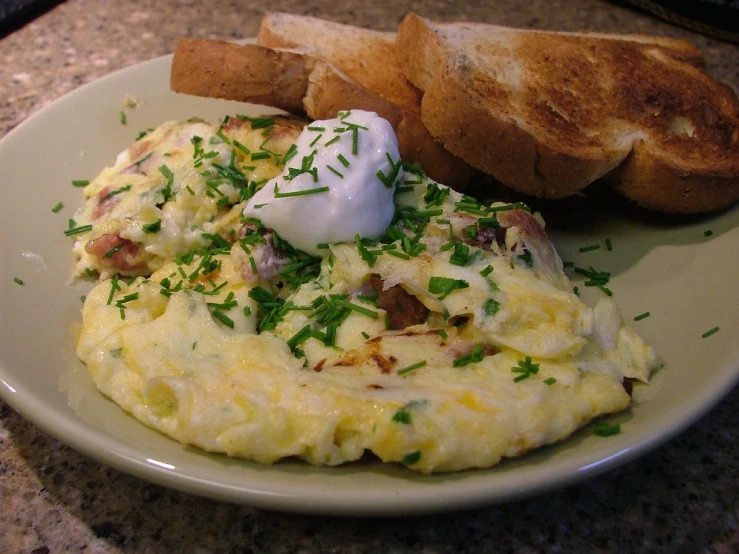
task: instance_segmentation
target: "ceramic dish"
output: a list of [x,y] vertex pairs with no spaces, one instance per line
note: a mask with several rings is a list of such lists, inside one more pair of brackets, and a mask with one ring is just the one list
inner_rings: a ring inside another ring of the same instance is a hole
[[[621,424],[623,433],[607,438],[596,437],[589,426],[558,445],[542,449],[491,469],[436,476],[420,476],[399,466],[364,461],[337,468],[317,468],[295,461],[266,466],[209,454],[179,444],[135,421],[96,391],[82,364],[75,359],[70,329],[79,318],[80,298],[91,286],[87,284],[68,285],[72,261],[70,240],[63,235],[68,219],[82,202],[81,190],[70,185],[73,179],[91,179],[143,130],[168,120],[198,116],[215,122],[228,113],[264,114],[266,108],[177,95],[169,91],[170,55],[122,70],[72,92],[28,119],[0,142],[0,165],[3,169],[0,247],[0,396],[31,422],[82,453],[141,478],[200,495],[274,509],[327,514],[360,515],[392,515],[440,511],[492,504],[538,494],[600,473],[631,460],[665,441],[699,418],[733,387],[739,376],[739,286],[739,207],[708,218],[665,219],[618,206],[609,211],[566,203],[543,206],[543,214],[563,258],[612,272],[611,287],[625,316],[661,353],[666,364],[650,387],[639,390],[639,403],[611,420]],[[119,116],[126,95],[139,102],[138,107],[125,109],[127,122],[123,126]],[[579,247],[599,243],[599,250],[580,253]],[[721,331],[703,339],[702,334],[718,325]],[[648,311],[651,317],[633,322],[633,317]],[[601,292],[583,288],[586,298]],[[61,201],[64,206],[57,214],[51,211]],[[606,249],[604,239],[609,237],[613,250]]]

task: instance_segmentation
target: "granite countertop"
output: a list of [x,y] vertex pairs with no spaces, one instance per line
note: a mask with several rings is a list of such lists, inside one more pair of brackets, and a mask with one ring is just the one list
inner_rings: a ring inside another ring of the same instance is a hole
[[[68,448],[30,424],[0,400],[0,550],[4,552],[306,552],[344,553],[367,552],[691,552],[729,553],[739,551],[739,389],[735,389],[703,419],[666,445],[606,475],[536,498],[505,505],[446,515],[393,519],[346,519],[284,514],[218,502],[163,488],[104,466]],[[739,88],[739,47],[699,35],[606,1],[514,1],[456,3],[439,0],[389,2],[349,1],[330,3],[316,1],[274,0],[268,4],[251,2],[183,2],[71,0],[61,3],[0,40],[0,136],[60,96],[111,71],[172,51],[181,34],[228,39],[254,36],[264,10],[290,11],[391,31],[409,10],[437,19],[481,21],[528,28],[659,34],[692,40],[705,54],[708,72],[735,89]]]

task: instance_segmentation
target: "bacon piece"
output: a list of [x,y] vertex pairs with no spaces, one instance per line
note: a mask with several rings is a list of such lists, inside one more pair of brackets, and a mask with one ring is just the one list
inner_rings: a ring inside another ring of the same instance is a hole
[[523,239],[525,247],[541,262],[550,265],[554,259],[555,253],[554,249],[546,234],[545,230],[536,218],[530,213],[524,210],[518,209],[507,211],[499,212],[498,219],[502,227],[506,228],[516,227],[519,231]]
[[97,203],[92,213],[92,219],[95,220],[110,212],[113,208],[120,200],[119,194],[109,196],[113,190],[110,186],[106,186],[96,195]]
[[[243,253],[247,260],[241,265],[241,275],[245,282],[252,283],[267,281],[279,274],[282,269],[288,264],[289,258],[285,257],[279,249],[275,247],[272,233],[266,229],[258,227],[250,223],[245,223],[239,230],[239,238],[244,238],[248,231],[254,231],[258,230],[265,242],[262,242],[249,246],[250,254]],[[249,257],[250,255],[254,260],[255,272]]]
[[506,229],[502,227],[496,227],[486,226],[480,227],[478,223],[476,236],[472,237],[465,237],[464,242],[469,245],[487,249],[494,242],[504,249],[505,245],[505,239]]
[[526,250],[532,254],[535,266],[547,274],[552,281],[559,284],[565,290],[569,290],[569,283],[562,272],[559,258],[541,223],[528,211],[518,209],[498,213],[498,218],[502,226],[507,228],[515,227],[519,230]]
[[[146,267],[145,260],[137,259],[140,250],[137,244],[127,239],[122,238],[116,234],[108,233],[92,239],[86,243],[85,248],[86,252],[98,258],[100,264],[109,267],[115,268],[122,272],[129,273],[140,271]],[[116,249],[113,254],[107,255],[114,249]]]
[[399,330],[414,325],[420,324],[426,321],[429,311],[416,297],[409,293],[398,284],[384,291],[382,279],[378,275],[373,274],[369,282],[376,294],[379,307],[383,309],[388,313],[389,324],[390,330]]

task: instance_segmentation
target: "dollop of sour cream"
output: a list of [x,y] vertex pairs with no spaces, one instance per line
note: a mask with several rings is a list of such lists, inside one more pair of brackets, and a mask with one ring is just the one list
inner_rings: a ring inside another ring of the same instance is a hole
[[314,121],[305,128],[285,157],[285,168],[282,174],[270,180],[252,198],[243,211],[245,216],[257,218],[296,248],[312,254],[321,254],[319,245],[354,241],[357,234],[362,238],[379,238],[391,223],[394,213],[394,199],[395,183],[402,180],[403,174],[396,135],[389,122],[373,112],[352,110],[341,113],[334,119]]

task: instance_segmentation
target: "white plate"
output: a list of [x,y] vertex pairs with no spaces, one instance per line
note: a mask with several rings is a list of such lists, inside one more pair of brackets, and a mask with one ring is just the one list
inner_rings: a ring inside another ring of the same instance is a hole
[[[74,448],[102,462],[148,480],[193,493],[273,509],[330,514],[381,515],[431,512],[498,503],[543,492],[595,475],[641,455],[688,426],[729,392],[739,377],[739,227],[739,207],[709,218],[666,219],[619,207],[610,211],[573,211],[574,218],[558,218],[552,210],[573,209],[571,203],[548,205],[551,234],[564,258],[614,273],[610,284],[627,320],[648,310],[652,316],[632,324],[660,351],[666,364],[651,387],[639,392],[649,398],[613,420],[622,423],[622,434],[600,439],[588,427],[559,445],[542,449],[489,470],[424,477],[398,466],[366,462],[330,469],[290,461],[270,467],[208,454],[181,445],[141,425],[99,394],[74,354],[70,329],[79,318],[80,296],[90,287],[66,284],[72,264],[71,241],[62,234],[69,218],[82,201],[81,190],[71,186],[72,179],[91,179],[137,136],[137,132],[167,120],[198,116],[215,122],[227,114],[264,112],[262,108],[242,104],[177,95],[169,91],[170,55],[122,70],[66,95],[22,124],[0,142],[0,165],[3,169],[0,247],[0,396],[34,424]],[[118,119],[126,94],[142,102],[137,109],[127,109],[127,126]],[[579,247],[600,242],[601,250],[579,254]],[[722,329],[706,339],[700,335],[717,325]],[[65,206],[58,214],[50,211],[60,200]],[[611,238],[613,251],[605,249],[604,238]],[[587,288],[586,297],[601,293]]]

